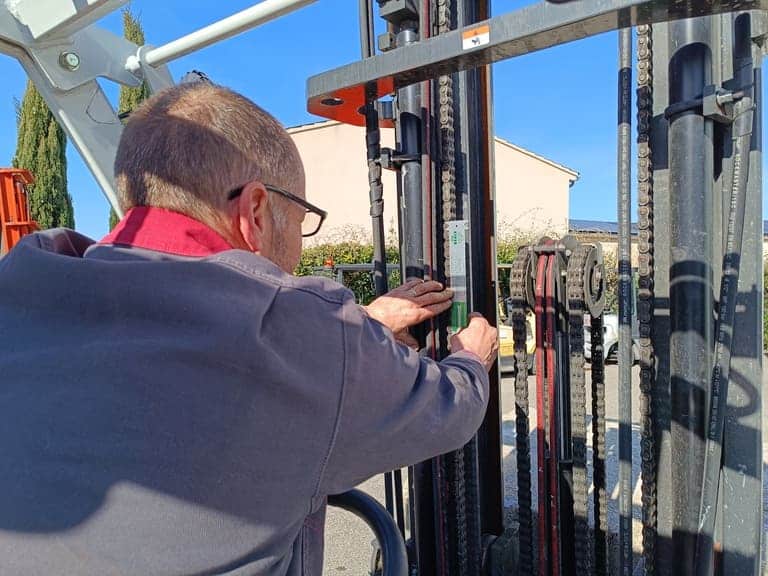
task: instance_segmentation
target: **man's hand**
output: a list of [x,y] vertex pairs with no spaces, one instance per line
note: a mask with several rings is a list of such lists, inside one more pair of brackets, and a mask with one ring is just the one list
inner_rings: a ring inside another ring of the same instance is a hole
[[452,299],[452,292],[444,288],[439,282],[418,280],[412,280],[380,297],[375,300],[365,308],[369,315],[386,326],[396,335],[402,333],[408,328],[430,319],[450,308]]
[[460,331],[451,338],[450,344],[451,352],[457,352],[464,350],[471,352],[478,356],[482,361],[485,366],[486,370],[490,370],[497,357],[499,345],[497,329],[489,325],[486,319],[479,314],[474,313],[469,316],[469,322],[468,326]]
[[419,350],[419,344],[415,337],[414,337],[406,330],[394,334],[395,339],[397,342],[414,350],[417,351]]

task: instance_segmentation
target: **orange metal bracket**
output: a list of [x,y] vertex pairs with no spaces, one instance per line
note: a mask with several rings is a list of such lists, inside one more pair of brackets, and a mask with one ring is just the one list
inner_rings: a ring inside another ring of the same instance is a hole
[[18,169],[0,169],[0,255],[7,253],[16,245],[23,236],[40,229],[38,224],[30,218],[26,187],[34,182],[34,178],[28,170]]

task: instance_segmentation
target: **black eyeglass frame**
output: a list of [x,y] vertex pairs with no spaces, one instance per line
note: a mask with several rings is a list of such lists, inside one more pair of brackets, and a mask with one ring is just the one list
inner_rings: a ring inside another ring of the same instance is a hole
[[[327,216],[327,212],[298,196],[288,191],[268,184],[264,184],[264,188],[269,191],[280,195],[298,204],[304,208],[306,212],[315,214],[319,216],[320,220],[316,228],[313,232],[306,234],[302,234],[302,237],[310,237],[316,235],[319,231]],[[241,195],[246,185],[243,185],[230,191],[227,196],[227,200],[233,200]]]

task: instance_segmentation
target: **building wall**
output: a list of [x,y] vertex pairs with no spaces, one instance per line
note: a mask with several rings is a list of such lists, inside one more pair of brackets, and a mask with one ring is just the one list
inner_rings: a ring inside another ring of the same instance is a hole
[[[359,237],[369,238],[371,229],[368,182],[364,129],[333,122],[325,122],[289,129],[304,162],[307,181],[307,199],[329,212],[323,230],[313,242]],[[500,234],[512,229],[528,232],[552,231],[563,233],[567,232],[569,190],[570,182],[578,178],[576,173],[497,138],[495,149],[497,218]],[[383,174],[385,231],[388,239],[397,229],[396,173],[384,170]],[[394,148],[394,130],[382,130],[382,146]]]
[[578,177],[576,173],[505,141],[497,138],[495,149],[495,173],[497,216],[497,223],[501,236],[508,229],[532,233],[552,232],[563,235],[568,231],[569,197],[570,184]]
[[[307,199],[329,213],[317,240],[362,234],[368,237],[371,233],[370,205],[364,128],[330,122],[316,124],[289,130],[298,148],[303,161],[306,175],[306,189]],[[384,170],[382,176],[384,191],[384,208],[385,232],[389,241],[389,230],[393,225],[396,230],[397,222],[396,185],[394,172]],[[381,141],[383,147],[394,147],[394,134],[392,130],[383,130]]]

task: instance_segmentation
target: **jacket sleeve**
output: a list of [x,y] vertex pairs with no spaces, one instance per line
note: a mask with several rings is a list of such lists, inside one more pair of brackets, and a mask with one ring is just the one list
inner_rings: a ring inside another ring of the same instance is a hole
[[466,351],[454,354],[440,362],[420,357],[418,353],[396,342],[390,330],[366,315],[362,308],[350,301],[344,304],[342,314],[344,345],[342,390],[333,438],[318,489],[318,495],[339,493],[349,489],[375,474],[416,463],[463,446],[479,428],[485,413],[488,399],[488,374],[478,357]]

